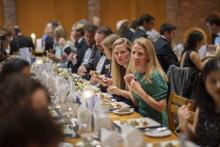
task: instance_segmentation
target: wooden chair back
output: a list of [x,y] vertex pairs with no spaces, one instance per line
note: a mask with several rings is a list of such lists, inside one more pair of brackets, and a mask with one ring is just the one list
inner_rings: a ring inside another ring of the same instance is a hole
[[175,92],[171,92],[169,100],[168,109],[168,117],[169,129],[173,131],[174,133],[176,129],[175,126],[175,113],[176,115],[178,110],[181,106],[185,105],[189,106],[190,111],[191,113],[191,117],[189,118],[189,122],[191,123],[193,122],[194,114],[193,110],[194,106],[194,100],[189,99],[176,95]]

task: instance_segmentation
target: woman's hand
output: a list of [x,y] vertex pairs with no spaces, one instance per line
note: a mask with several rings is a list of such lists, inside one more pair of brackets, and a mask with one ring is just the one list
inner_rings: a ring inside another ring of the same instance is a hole
[[107,87],[112,86],[112,79],[107,77],[103,77],[102,79],[102,83],[101,84],[105,86],[109,86]]
[[188,123],[188,119],[189,119],[191,115],[190,111],[189,111],[187,106],[183,105],[185,106],[181,106],[178,110],[178,111],[177,115],[178,113],[179,125],[180,127],[183,132],[187,132],[188,130],[188,126],[187,128],[189,121]]
[[126,74],[124,77],[125,82],[129,89],[130,91],[131,80],[136,78],[134,76],[133,74]]

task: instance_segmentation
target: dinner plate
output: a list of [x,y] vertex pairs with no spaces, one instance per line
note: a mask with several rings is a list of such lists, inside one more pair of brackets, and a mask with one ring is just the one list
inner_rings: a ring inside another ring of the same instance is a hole
[[133,113],[135,111],[132,109],[127,108],[125,109],[118,109],[111,111],[114,113],[118,115],[125,115]]
[[73,145],[69,143],[65,142],[61,142],[63,143],[59,143],[58,147],[73,147]]
[[146,132],[145,131],[145,135],[152,137],[163,137],[168,136],[172,134],[171,130],[167,129],[163,130],[160,130],[159,128],[157,129],[153,129]]
[[132,126],[138,129],[142,129],[152,127],[160,127],[161,125],[161,124],[150,118],[146,117],[142,118],[132,119],[125,120],[127,121],[123,121],[115,120],[114,122],[117,126],[121,127],[123,124],[127,124]]
[[146,147],[157,147],[155,146],[164,147],[182,147],[180,146],[189,147],[200,147],[192,142],[186,140],[185,142],[184,140],[184,145],[183,143],[182,145],[180,140],[171,140],[169,141],[163,141],[159,143],[155,143],[151,144],[153,143],[148,143]]

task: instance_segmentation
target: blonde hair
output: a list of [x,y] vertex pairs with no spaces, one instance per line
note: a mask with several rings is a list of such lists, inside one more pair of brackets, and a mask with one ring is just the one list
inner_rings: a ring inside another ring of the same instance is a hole
[[[114,57],[114,52],[115,48],[117,45],[121,45],[124,44],[127,48],[128,51],[131,52],[131,47],[132,45],[130,41],[126,38],[120,38],[116,40],[113,45],[112,50],[113,48],[112,53],[112,58],[113,56],[112,61],[111,67],[112,77],[113,85],[119,88],[124,89],[125,89],[125,84],[123,76],[123,72],[122,74],[124,67],[120,65],[116,62],[116,61]],[[125,69],[126,71],[127,73],[127,69]]]
[[114,42],[118,39],[120,38],[120,36],[116,34],[112,34],[108,36],[100,43],[107,48],[108,48],[108,50],[112,51],[112,47]]
[[64,28],[60,25],[57,27],[56,26],[55,33],[56,34],[60,37],[65,39],[66,41],[67,39],[67,33]]
[[[145,54],[147,54],[149,59],[148,66],[147,64],[146,72],[144,76],[144,78],[146,81],[147,82],[152,82],[151,79],[152,73],[157,70],[166,82],[167,80],[168,82],[168,78],[167,76],[163,70],[158,60],[156,55],[154,46],[153,45],[150,40],[142,37],[137,39],[136,39],[133,44],[133,45],[137,44],[141,46],[144,50]],[[134,61],[130,60],[130,63],[133,69],[135,69],[134,64],[133,66],[133,62]]]

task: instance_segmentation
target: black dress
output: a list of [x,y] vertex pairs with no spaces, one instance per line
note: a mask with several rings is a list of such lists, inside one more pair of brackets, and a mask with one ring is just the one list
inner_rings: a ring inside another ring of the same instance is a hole
[[184,86],[183,87],[183,94],[182,96],[187,98],[192,99],[195,97],[196,91],[196,87],[198,86],[198,82],[200,78],[200,74],[199,71],[194,63],[191,61],[190,56],[190,54],[195,50],[187,50],[186,53],[183,64],[183,67],[187,67],[191,68],[191,69],[188,80],[186,81]]
[[197,126],[196,127],[195,135],[193,139],[194,142],[202,147],[218,147],[220,144],[220,113],[211,114],[211,116],[209,113],[202,111],[202,112],[200,111],[199,113]]
[[183,67],[190,67],[197,70],[197,69],[194,63],[191,61],[190,56],[190,55],[193,50],[189,50],[187,51],[186,52],[185,59],[184,60]]

